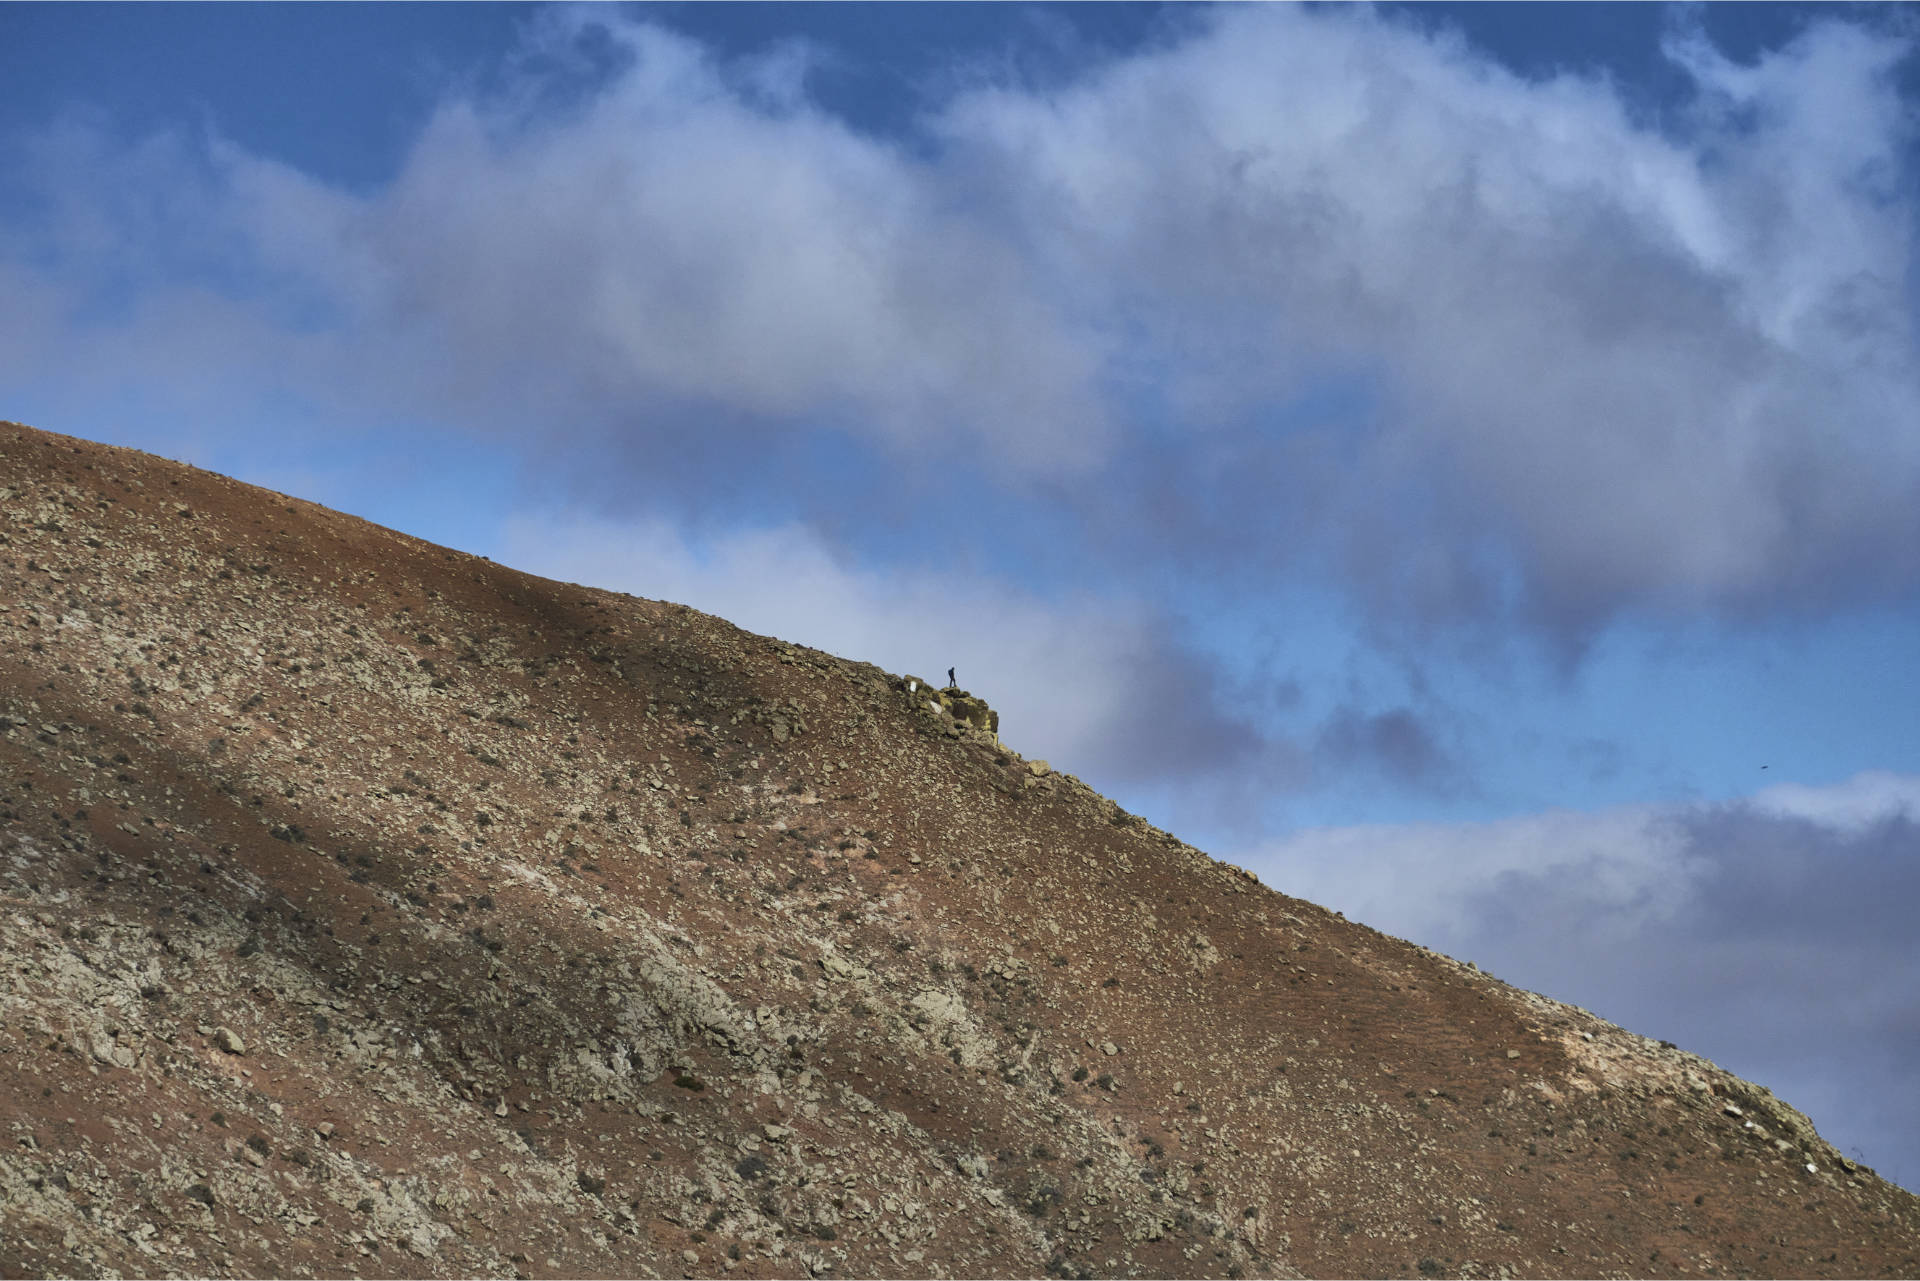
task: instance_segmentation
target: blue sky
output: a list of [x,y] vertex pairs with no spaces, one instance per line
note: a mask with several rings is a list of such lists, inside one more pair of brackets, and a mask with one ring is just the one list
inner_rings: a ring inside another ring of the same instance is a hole
[[1831,1140],[1910,1183],[1920,1177],[1920,1122],[1905,1108],[1920,1052],[1920,959],[1903,915],[1920,861],[1920,275],[1916,275],[1915,21],[1905,8],[1762,6],[338,6],[0,5],[0,416],[189,460],[540,573],[686,602],[759,630],[922,675],[949,667],[1002,710],[1004,737],[1266,880],[1720,1060],[1804,1105]]

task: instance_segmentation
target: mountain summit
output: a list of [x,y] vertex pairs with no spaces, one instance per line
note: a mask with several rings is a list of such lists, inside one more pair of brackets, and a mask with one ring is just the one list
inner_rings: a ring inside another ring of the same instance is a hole
[[1020,732],[979,698],[744,631],[684,607],[540,579],[189,467],[6,423],[0,452],[0,1275],[663,1276],[1913,1275],[1920,1270],[1920,1202],[1833,1151],[1785,1102],[1705,1061],[1259,885],[1017,750]]

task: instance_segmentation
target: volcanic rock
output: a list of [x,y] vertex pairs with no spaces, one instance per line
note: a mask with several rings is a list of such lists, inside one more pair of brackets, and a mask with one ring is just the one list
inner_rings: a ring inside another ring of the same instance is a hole
[[1915,1275],[1920,1269],[1920,1205],[1829,1147],[1792,1107],[1717,1066],[1263,886],[998,741],[998,718],[975,696],[745,631],[681,606],[544,580],[192,468],[8,424],[0,430],[0,1274],[12,1275],[673,1276]]

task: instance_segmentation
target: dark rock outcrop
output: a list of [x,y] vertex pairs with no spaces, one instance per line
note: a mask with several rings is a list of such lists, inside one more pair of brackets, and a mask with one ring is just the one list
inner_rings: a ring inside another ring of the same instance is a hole
[[940,721],[951,737],[964,737],[970,732],[998,745],[999,714],[982,699],[954,686],[936,689],[920,678],[908,674],[897,679],[893,686],[906,696],[909,706],[929,717]]

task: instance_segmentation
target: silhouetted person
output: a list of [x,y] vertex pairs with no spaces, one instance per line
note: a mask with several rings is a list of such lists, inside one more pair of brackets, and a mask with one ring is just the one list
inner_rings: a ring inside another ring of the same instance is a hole
[[949,667],[949,688],[957,687],[957,682],[955,678],[955,672],[953,667]]

